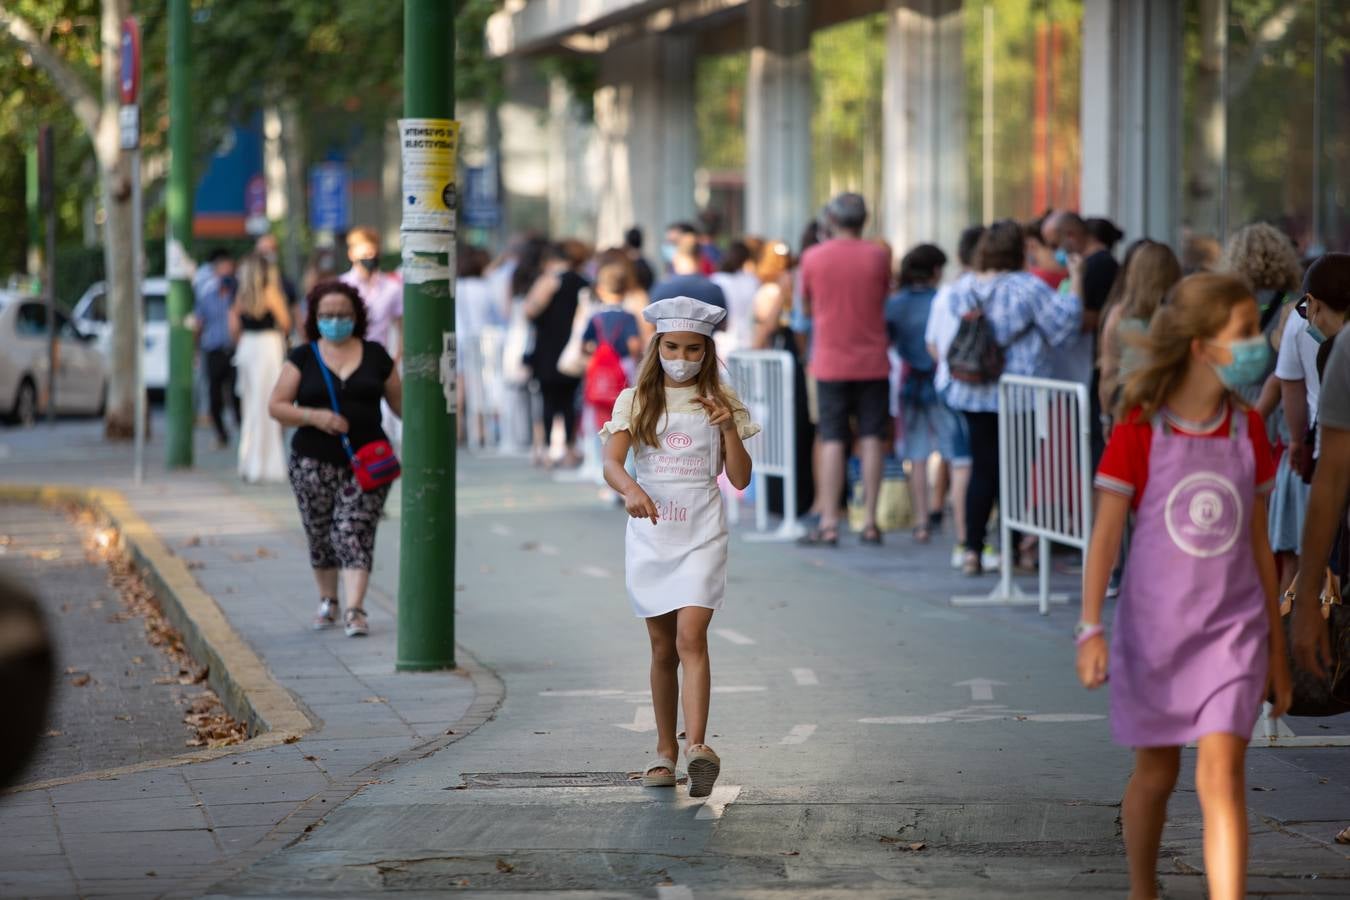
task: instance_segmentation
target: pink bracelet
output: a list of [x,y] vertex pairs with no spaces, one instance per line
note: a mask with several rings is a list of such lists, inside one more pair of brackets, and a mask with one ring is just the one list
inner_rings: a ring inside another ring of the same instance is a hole
[[1090,640],[1105,633],[1105,627],[1101,624],[1097,624],[1086,628],[1076,637],[1075,642],[1077,646],[1081,646]]

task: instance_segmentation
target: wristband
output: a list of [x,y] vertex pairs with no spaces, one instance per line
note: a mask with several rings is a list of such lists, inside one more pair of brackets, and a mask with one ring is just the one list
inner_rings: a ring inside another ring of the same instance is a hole
[[1077,646],[1082,646],[1090,640],[1105,633],[1105,629],[1103,624],[1085,625],[1080,623],[1079,627],[1075,629],[1075,642]]

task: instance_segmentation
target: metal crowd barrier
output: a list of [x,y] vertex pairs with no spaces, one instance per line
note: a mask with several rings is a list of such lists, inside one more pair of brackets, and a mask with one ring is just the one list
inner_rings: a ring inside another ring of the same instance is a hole
[[[741,350],[728,354],[725,361],[731,384],[763,431],[748,442],[747,449],[753,459],[755,516],[757,533],[748,535],[748,539],[783,541],[796,540],[804,531],[797,521],[795,406],[795,364],[791,354],[781,350]],[[768,477],[782,480],[784,505],[782,522],[776,530],[769,532]],[[734,524],[738,520],[739,510],[735,502],[730,504],[729,517]]]
[[[1078,383],[1033,377],[1004,375],[999,382],[999,421],[1001,578],[998,585],[990,595],[952,597],[953,605],[1028,605],[1036,602],[1042,615],[1048,614],[1050,602],[1067,602],[1067,595],[1051,595],[1049,587],[1051,542],[1078,548],[1085,560],[1091,533],[1091,511],[1093,469],[1089,423],[1090,409],[1087,386]],[[1039,537],[1039,591],[1036,599],[1026,595],[1011,581],[1015,548],[1012,531]]]

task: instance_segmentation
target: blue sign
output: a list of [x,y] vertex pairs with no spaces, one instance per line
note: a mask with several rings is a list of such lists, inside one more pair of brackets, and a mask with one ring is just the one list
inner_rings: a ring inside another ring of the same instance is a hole
[[351,210],[351,180],[349,170],[345,164],[336,162],[325,162],[312,166],[310,172],[310,193],[309,224],[314,230],[338,232],[346,230],[350,226]]
[[489,229],[499,226],[501,219],[501,209],[498,197],[495,166],[467,167],[464,171],[464,193],[461,200],[460,213],[464,227]]

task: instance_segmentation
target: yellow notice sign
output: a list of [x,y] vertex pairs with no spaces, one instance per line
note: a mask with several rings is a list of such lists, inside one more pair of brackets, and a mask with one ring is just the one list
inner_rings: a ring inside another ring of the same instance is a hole
[[400,119],[399,123],[401,147],[403,197],[401,231],[454,234],[456,227],[457,194],[456,169],[459,122],[447,119]]

